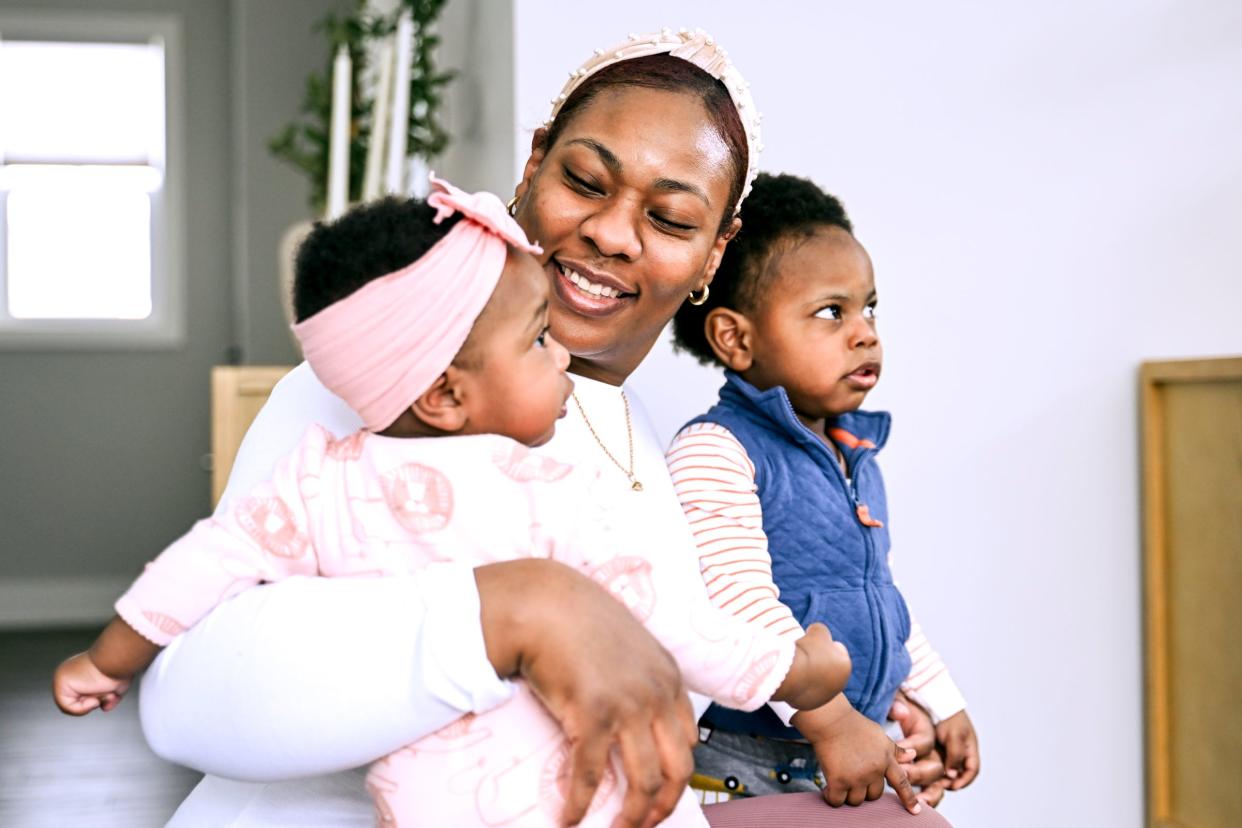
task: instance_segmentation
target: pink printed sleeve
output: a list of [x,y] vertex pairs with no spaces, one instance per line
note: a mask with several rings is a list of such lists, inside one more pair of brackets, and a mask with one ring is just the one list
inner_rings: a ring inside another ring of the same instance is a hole
[[317,561],[309,530],[309,518],[302,495],[305,480],[318,474],[329,436],[317,427],[310,429],[295,451],[279,463],[271,480],[234,499],[216,515],[200,522],[158,556],[114,606],[118,615],[137,632],[159,646],[166,646],[172,639],[194,625],[222,601],[258,583],[277,581],[297,574],[310,575],[317,573]]
[[762,512],[756,486],[754,468],[744,448],[728,429],[713,423],[689,425],[675,437],[665,457],[674,486],[697,545],[700,570],[713,604],[751,624],[759,624],[779,635],[800,638],[804,632],[788,608],[779,599],[779,591],[773,580],[767,539],[762,527]]
[[538,528],[543,539],[535,549],[578,568],[620,600],[676,659],[689,689],[735,709],[754,710],[768,701],[784,679],[793,663],[796,639],[782,637],[761,626],[750,625],[713,605],[707,598],[681,510],[671,499],[670,482],[646,477],[647,488],[641,495],[617,486],[617,480],[591,474],[588,468],[583,475],[570,475],[556,483],[539,486],[547,499]]

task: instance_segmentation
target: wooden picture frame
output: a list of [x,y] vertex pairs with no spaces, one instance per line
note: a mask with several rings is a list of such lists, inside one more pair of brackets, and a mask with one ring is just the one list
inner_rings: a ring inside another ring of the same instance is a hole
[[293,366],[214,366],[211,375],[211,429],[212,463],[211,502],[213,509],[224,490],[240,444],[246,432],[278,382],[291,370]]
[[1233,787],[1242,776],[1242,661],[1242,441],[1242,356],[1199,360],[1148,362],[1141,367],[1142,458],[1145,631],[1147,825],[1153,828],[1219,828],[1242,825],[1242,795]]

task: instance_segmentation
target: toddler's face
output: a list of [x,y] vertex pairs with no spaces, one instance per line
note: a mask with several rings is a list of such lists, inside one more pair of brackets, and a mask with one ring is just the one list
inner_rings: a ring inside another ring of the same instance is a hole
[[828,226],[773,260],[774,272],[754,311],[746,313],[753,326],[753,365],[743,376],[760,390],[783,385],[797,413],[806,421],[816,421],[857,409],[877,382],[881,371],[882,351],[875,323],[876,292],[871,262],[865,250],[847,231]]
[[501,434],[531,446],[544,444],[554,435],[556,421],[565,414],[565,404],[574,386],[565,372],[570,360],[567,350],[548,334],[548,284],[542,268],[530,254],[511,248],[499,282],[469,337],[461,367],[469,382],[466,403],[471,432]]

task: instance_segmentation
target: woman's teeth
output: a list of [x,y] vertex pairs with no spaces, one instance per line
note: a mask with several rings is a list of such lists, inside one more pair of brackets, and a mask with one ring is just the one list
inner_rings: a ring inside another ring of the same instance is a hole
[[563,268],[563,272],[569,280],[582,291],[590,295],[616,298],[620,296],[621,292],[614,288],[592,282],[574,271],[567,268]]

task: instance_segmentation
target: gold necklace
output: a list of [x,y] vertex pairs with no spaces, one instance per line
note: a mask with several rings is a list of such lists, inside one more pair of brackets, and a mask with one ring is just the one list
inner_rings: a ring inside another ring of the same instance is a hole
[[634,453],[630,407],[624,390],[621,395],[624,406],[626,418],[629,464],[628,468],[622,465],[608,449],[590,422],[582,405],[575,392],[572,396],[585,424],[604,454],[630,479],[632,491],[642,491],[643,487],[634,474]]

